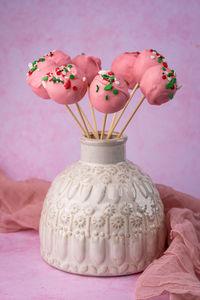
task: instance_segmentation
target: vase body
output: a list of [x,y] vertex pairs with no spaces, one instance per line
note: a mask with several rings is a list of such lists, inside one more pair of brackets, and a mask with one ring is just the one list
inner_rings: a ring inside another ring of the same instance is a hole
[[131,162],[126,160],[125,152],[126,137],[117,138],[109,140],[95,140],[81,137],[81,159],[59,174],[52,183],[44,202],[40,223],[40,232],[41,254],[45,261],[57,268],[67,272],[95,276],[116,276],[130,274],[142,271],[155,259],[163,253],[166,234],[163,206],[157,190],[149,176],[143,173],[140,168]]

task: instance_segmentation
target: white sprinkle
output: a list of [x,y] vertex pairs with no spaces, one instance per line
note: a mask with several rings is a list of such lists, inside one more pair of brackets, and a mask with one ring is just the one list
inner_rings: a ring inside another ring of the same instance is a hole
[[153,55],[152,54],[151,59],[155,59],[155,56]]
[[69,77],[67,76],[64,77],[67,79],[69,79]]
[[106,72],[110,72],[107,70],[101,70],[97,73],[101,75],[108,73]]
[[166,62],[165,58],[164,60],[163,58],[162,62]]
[[181,86],[183,85],[178,85],[180,86],[177,86],[177,90],[178,90],[183,87]]
[[65,75],[67,74],[66,71],[63,71],[62,74]]
[[86,81],[86,77],[83,77],[82,80],[85,81]]
[[171,81],[171,77],[167,77],[168,81]]
[[37,69],[38,72],[40,69]]
[[32,63],[28,63],[29,70],[30,69],[34,68],[33,67],[33,64]]
[[119,81],[115,81],[115,84],[119,85],[121,83]]
[[42,81],[42,84],[45,89],[46,87],[46,83],[43,79]]
[[53,52],[57,51],[55,50],[51,51]]

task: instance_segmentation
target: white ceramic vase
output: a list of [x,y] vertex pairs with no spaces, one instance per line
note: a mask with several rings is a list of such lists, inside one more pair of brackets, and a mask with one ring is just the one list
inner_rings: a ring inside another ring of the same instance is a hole
[[142,172],[140,168],[131,162],[126,160],[126,152],[125,148],[127,137],[116,138],[108,140],[98,140],[81,137],[81,159],[59,174],[52,183],[44,202],[40,223],[40,231],[41,253],[44,260],[53,266],[64,271],[78,274],[96,276],[114,276],[130,274],[144,270],[153,260],[161,255],[164,249],[165,239],[165,225],[163,207],[159,194],[150,177]]

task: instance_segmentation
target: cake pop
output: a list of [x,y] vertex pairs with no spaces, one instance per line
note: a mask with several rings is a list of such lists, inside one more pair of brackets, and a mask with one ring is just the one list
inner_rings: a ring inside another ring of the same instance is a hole
[[133,75],[137,83],[140,83],[140,81],[142,77],[148,68],[158,65],[167,68],[168,66],[164,57],[155,50],[151,49],[149,50],[143,50],[138,56],[135,62],[133,69]]
[[157,65],[148,69],[144,74],[140,82],[140,88],[142,92],[146,98],[149,103],[149,104],[156,105],[160,105],[168,101],[173,98],[175,93],[176,93],[177,87],[176,75],[174,70],[170,70],[169,68],[162,67],[161,65]]
[[119,75],[123,77],[127,84],[129,89],[133,89],[137,82],[135,76],[134,78],[133,68],[136,60],[140,52],[125,52],[116,57],[112,63],[111,69],[114,73]]
[[82,71],[83,70],[87,78],[88,84],[92,84],[91,83],[94,78],[98,73],[101,68],[101,61],[99,58],[91,56],[85,55],[84,53],[81,55],[79,55],[72,59],[72,63],[79,67]]
[[30,86],[34,93],[35,93],[40,97],[45,99],[49,99],[50,98],[47,92],[44,88],[42,84],[42,79],[45,75],[46,73],[51,72],[57,67],[62,64],[67,64],[71,62],[71,58],[70,57],[59,50],[55,50],[45,55],[39,59],[34,61],[33,63],[29,63],[28,65],[30,70],[29,71],[27,75],[27,82]]
[[56,68],[53,72],[49,72],[43,77],[42,81],[43,85],[47,92],[50,98],[58,103],[62,104],[66,104],[66,105],[75,103],[82,99],[85,94],[87,90],[87,80],[82,70],[72,64],[64,65]]
[[124,80],[120,75],[116,75],[111,71],[99,71],[99,74],[95,77],[90,86],[89,94],[91,101],[92,104],[97,110],[106,114],[109,113],[114,113],[122,109],[129,97],[129,94],[127,85]]
[[48,59],[53,61],[59,66],[63,65],[67,65],[71,63],[72,63],[71,58],[70,56],[64,53],[60,50],[54,50],[50,52],[46,54],[45,54],[44,58],[48,58]]

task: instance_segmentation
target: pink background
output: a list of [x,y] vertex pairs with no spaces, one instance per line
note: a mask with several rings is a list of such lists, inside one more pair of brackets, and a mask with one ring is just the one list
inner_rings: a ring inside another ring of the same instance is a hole
[[[154,48],[166,56],[170,66],[176,70],[179,83],[184,86],[177,94],[174,100],[160,107],[151,106],[145,102],[126,132],[129,138],[127,146],[127,157],[142,167],[145,171],[151,175],[154,181],[171,185],[175,188],[196,196],[200,195],[200,162],[199,158],[200,148],[200,86],[199,82],[200,56],[200,1],[177,0],[173,1],[144,1],[122,0],[110,1],[106,0],[96,1],[89,0],[57,1],[6,1],[0,0],[1,23],[0,40],[0,56],[2,69],[0,77],[0,166],[14,179],[24,179],[32,176],[51,180],[62,170],[71,163],[79,159],[79,141],[80,131],[64,107],[53,102],[42,100],[32,93],[25,80],[27,69],[27,64],[47,52],[54,49],[61,49],[73,57],[82,52],[101,57],[103,68],[108,69],[113,59],[122,52]],[[139,91],[130,106],[123,120],[127,119],[135,103],[140,99]],[[80,103],[90,117],[87,97]],[[100,128],[102,123],[102,115],[98,114],[98,123]],[[119,128],[123,128],[121,122]]]

